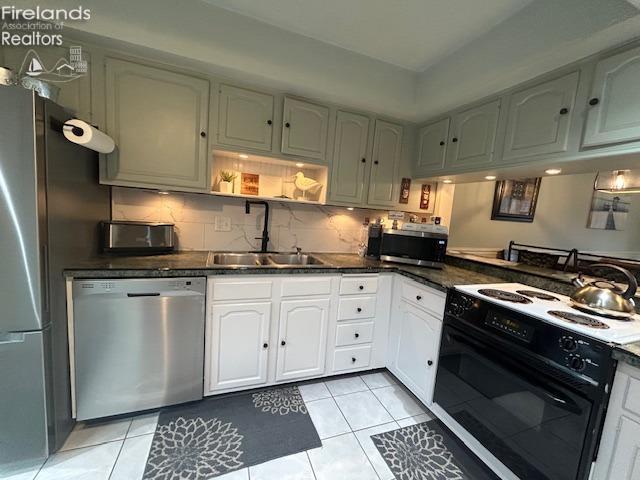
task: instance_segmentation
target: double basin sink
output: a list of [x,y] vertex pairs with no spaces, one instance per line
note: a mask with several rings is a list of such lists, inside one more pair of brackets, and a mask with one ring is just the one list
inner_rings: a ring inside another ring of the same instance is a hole
[[309,254],[293,253],[217,253],[211,255],[208,263],[215,265],[236,266],[266,266],[270,267],[287,266],[313,266],[324,265],[324,262]]

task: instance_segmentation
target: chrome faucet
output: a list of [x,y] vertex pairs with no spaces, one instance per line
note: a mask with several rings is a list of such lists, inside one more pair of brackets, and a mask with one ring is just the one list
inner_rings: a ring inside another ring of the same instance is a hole
[[261,240],[261,252],[266,253],[268,248],[269,236],[268,231],[269,209],[269,204],[265,201],[256,201],[246,200],[245,209],[246,214],[250,214],[251,210],[251,204],[263,205],[265,208],[264,224],[263,225],[262,237],[254,237]]

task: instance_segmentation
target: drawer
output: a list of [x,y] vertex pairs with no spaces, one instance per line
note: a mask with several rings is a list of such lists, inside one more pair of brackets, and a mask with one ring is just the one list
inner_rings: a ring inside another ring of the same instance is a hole
[[366,276],[362,275],[356,275],[354,276],[343,276],[341,280],[340,289],[340,295],[361,294],[371,294],[377,292],[378,282],[378,275],[370,275]]
[[370,318],[375,317],[376,298],[372,296],[352,296],[348,297],[339,297],[338,316],[338,320],[350,320]]
[[282,297],[302,296],[311,295],[320,295],[329,296],[331,293],[331,277],[316,277],[306,278],[302,275],[299,275],[298,278],[292,279],[286,279],[282,281]]
[[445,301],[445,294],[436,290],[420,286],[412,282],[406,281],[402,281],[401,288],[401,297],[415,305],[433,313],[437,318],[442,319],[444,315]]
[[272,295],[272,281],[268,280],[234,280],[232,281],[224,280],[222,281],[214,281],[212,292],[212,301],[239,300],[271,299]]
[[372,342],[373,338],[374,324],[373,322],[361,322],[357,323],[341,324],[337,325],[336,338],[336,346],[354,345]]
[[633,377],[629,377],[625,396],[624,405],[624,409],[637,415],[640,416],[640,380]]
[[371,356],[371,345],[363,345],[363,346],[340,348],[335,350],[334,354],[333,371],[336,372],[340,371],[364,368],[369,367]]

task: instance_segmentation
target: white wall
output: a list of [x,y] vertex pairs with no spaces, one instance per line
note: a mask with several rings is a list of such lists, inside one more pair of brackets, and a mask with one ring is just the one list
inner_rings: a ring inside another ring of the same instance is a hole
[[525,223],[490,220],[495,187],[495,182],[482,182],[457,185],[453,202],[452,220],[449,247],[506,248],[510,240],[521,243],[569,249],[575,247],[582,251],[613,252],[640,252],[640,197],[636,195],[631,197],[632,203],[625,231],[610,231],[590,229],[586,228],[593,190],[594,173],[553,177],[546,177],[542,179],[536,211],[533,223]]

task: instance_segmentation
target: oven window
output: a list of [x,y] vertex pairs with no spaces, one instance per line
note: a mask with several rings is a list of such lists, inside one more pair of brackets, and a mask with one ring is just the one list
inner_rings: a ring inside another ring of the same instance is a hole
[[393,234],[383,234],[381,250],[381,254],[391,256],[409,258],[428,261],[441,262],[444,260],[444,253],[446,249],[446,240],[439,238],[432,238]]
[[592,408],[590,401],[564,388],[553,380],[526,369],[526,365],[490,347],[485,347],[456,329],[446,326],[444,330],[436,382],[434,401],[447,411],[450,415],[519,477],[528,480],[575,480],[578,474],[582,452]]

